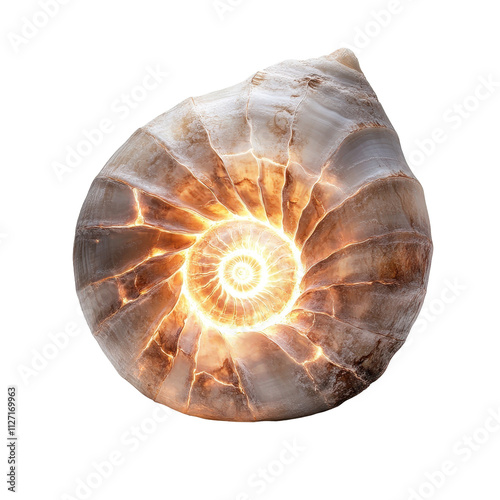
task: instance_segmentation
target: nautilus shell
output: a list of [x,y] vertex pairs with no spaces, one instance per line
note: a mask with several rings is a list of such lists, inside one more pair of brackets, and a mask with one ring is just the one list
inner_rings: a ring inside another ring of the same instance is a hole
[[198,98],[190,98],[138,130],[109,161],[92,184],[77,224],[74,258],[77,292],[87,320],[97,341],[120,374],[148,397],[184,413],[211,419],[243,421],[292,419],[333,408],[365,389],[383,373],[390,360],[404,342],[421,307],[426,290],[432,250],[429,221],[422,188],[406,164],[397,135],[351,51],[343,49],[328,56],[304,61],[287,61],[259,72],[239,85]]

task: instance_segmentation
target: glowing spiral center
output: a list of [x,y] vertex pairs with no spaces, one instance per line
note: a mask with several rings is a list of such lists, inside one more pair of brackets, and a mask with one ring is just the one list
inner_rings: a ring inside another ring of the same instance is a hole
[[267,279],[267,274],[265,270],[266,262],[257,255],[254,255],[244,252],[234,252],[225,257],[220,264],[219,275],[222,287],[232,296],[240,298],[250,297],[258,293],[265,287]]
[[287,238],[269,226],[259,222],[241,219],[236,219],[215,225],[200,237],[197,243],[190,249],[185,270],[186,292],[192,304],[205,320],[226,331],[240,331],[260,327],[269,322],[276,321],[276,316],[282,314],[291,303],[296,294],[301,273],[301,267],[295,247]]

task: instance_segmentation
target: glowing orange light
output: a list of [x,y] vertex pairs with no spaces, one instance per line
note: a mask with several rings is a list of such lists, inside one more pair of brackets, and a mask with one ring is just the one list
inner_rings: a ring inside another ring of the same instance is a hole
[[193,308],[209,323],[228,334],[263,327],[267,324],[272,324],[288,309],[298,293],[298,285],[302,272],[298,251],[288,238],[269,225],[246,219],[232,219],[234,220],[215,225],[203,235],[189,251],[185,270],[186,294]]

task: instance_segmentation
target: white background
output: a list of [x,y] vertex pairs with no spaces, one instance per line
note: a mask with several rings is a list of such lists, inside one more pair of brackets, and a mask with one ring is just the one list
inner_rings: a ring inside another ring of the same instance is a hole
[[[3,410],[6,414],[6,387],[18,385],[19,455],[18,499],[117,498],[173,498],[215,500],[329,498],[387,500],[499,498],[500,423],[494,424],[492,415],[500,413],[498,217],[500,79],[498,9],[493,1],[370,0],[337,2],[322,0],[221,0],[218,10],[211,0],[67,0],[43,27],[26,27],[31,20],[45,24],[39,3],[34,0],[3,2],[1,21],[2,184],[0,197],[2,366]],[[89,185],[110,156],[137,128],[184,99],[235,84],[260,69],[283,60],[322,56],[344,45],[351,46],[398,133],[409,162],[424,187],[431,219],[435,249],[428,295],[420,319],[384,376],[364,393],[329,412],[293,421],[244,424],[207,421],[160,409],[119,377],[96,343],[78,310],[71,265],[74,227]],[[73,170],[57,176],[53,165],[65,162],[68,147],[76,147],[104,119],[111,120],[112,128]],[[149,67],[170,73],[132,109],[117,102],[141,83]],[[95,473],[95,465],[110,458],[121,457],[110,472]],[[296,455],[285,454],[286,444],[297,448]],[[0,457],[6,465],[6,447]],[[2,495],[8,486],[2,478]],[[132,437],[138,427],[141,438]]]

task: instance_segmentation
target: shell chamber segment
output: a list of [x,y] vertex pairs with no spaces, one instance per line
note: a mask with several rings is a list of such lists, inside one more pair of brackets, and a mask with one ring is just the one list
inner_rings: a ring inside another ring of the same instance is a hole
[[78,220],[74,251],[76,286],[82,308],[93,334],[119,373],[147,396],[186,414],[212,419],[242,421],[277,420],[299,417],[331,409],[362,391],[383,373],[393,355],[403,344],[424,300],[432,252],[430,227],[422,188],[406,164],[397,136],[352,52],[342,49],[326,57],[304,61],[286,61],[259,72],[237,86],[184,101],[137,131],[115,154],[93,182]]

